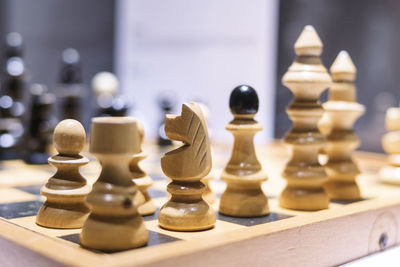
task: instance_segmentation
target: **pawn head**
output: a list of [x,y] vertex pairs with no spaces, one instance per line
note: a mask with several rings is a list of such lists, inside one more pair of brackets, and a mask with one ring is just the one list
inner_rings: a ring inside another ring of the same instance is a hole
[[245,85],[241,85],[234,88],[230,96],[230,101],[229,103],[232,114],[246,115],[247,114],[257,114],[259,106],[259,101],[257,93],[251,86]]
[[71,119],[67,119],[60,122],[56,127],[54,131],[53,138],[53,142],[55,147],[59,154],[68,155],[77,155],[81,152],[84,147],[86,136],[85,130],[81,123],[76,120]]

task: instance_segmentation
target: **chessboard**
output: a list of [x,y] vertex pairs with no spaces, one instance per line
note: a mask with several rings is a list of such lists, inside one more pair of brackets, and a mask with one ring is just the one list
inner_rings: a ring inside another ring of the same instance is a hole
[[[44,199],[40,194],[41,187],[55,171],[50,165],[27,165],[21,161],[2,161],[0,167],[0,255],[4,266],[18,266],[25,264],[32,266],[210,266],[247,266],[252,264],[266,266],[316,266],[337,265],[384,249],[399,243],[400,239],[400,187],[382,184],[377,180],[377,172],[387,162],[384,155],[356,151],[355,158],[363,172],[357,180],[361,188],[363,200],[353,202],[335,201],[331,202],[329,209],[316,212],[303,212],[283,209],[278,206],[278,197],[285,184],[281,176],[284,165],[289,157],[289,153],[283,144],[276,142],[271,144],[257,147],[258,158],[270,177],[263,185],[263,189],[268,196],[271,213],[267,216],[254,218],[236,218],[217,214],[217,222],[214,228],[208,231],[188,232],[176,232],[163,229],[159,227],[156,214],[144,217],[145,224],[150,234],[149,243],[144,247],[121,252],[107,253],[82,248],[79,244],[80,229],[60,230],[41,227],[35,224],[36,214]],[[160,158],[165,151],[152,144],[146,144],[143,150],[150,156],[141,164],[155,182],[149,191],[159,211],[169,196],[165,189],[169,181],[161,171]],[[218,211],[218,198],[226,186],[219,176],[230,155],[230,146],[212,145],[213,161],[210,186],[217,198],[213,206]],[[81,172],[90,183],[94,182],[100,171],[100,166],[95,159],[91,157],[91,163],[81,168]]]

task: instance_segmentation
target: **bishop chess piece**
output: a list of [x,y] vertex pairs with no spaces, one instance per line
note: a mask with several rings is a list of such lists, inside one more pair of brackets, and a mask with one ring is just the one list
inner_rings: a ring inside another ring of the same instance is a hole
[[174,140],[181,141],[185,144],[179,148],[166,153],[161,159],[161,166],[164,173],[173,180],[168,186],[167,190],[172,196],[165,205],[161,208],[158,219],[160,226],[169,230],[182,231],[193,231],[209,229],[213,227],[216,221],[215,213],[208,203],[202,199],[202,194],[204,193],[205,187],[201,181],[209,172],[211,168],[211,154],[206,123],[200,107],[197,103],[193,102],[183,103],[181,115],[167,115],[165,123],[165,131],[167,136]]
[[326,131],[327,143],[325,150],[327,154],[328,160],[325,166],[328,176],[328,180],[325,186],[330,198],[336,200],[356,200],[361,198],[360,190],[356,182],[356,178],[361,173],[358,167],[352,159],[352,152],[360,145],[360,141],[353,130],[353,126],[356,121],[365,111],[364,106],[356,102],[356,89],[354,82],[356,75],[356,69],[349,55],[346,51],[341,51],[332,65],[330,70],[333,82],[329,90],[329,100],[323,106],[328,123]]
[[24,161],[29,164],[46,164],[48,161],[48,150],[51,138],[51,132],[53,131],[55,123],[52,114],[55,101],[55,97],[53,94],[49,93],[46,86],[39,84],[33,84],[30,89],[31,96],[30,115],[26,133],[26,141],[24,157]]
[[60,106],[59,115],[59,119],[75,119],[79,121],[85,121],[85,118],[83,116],[83,101],[86,96],[87,92],[86,86],[83,84],[82,73],[80,64],[80,54],[76,49],[68,48],[63,50],[61,60],[61,67],[59,79],[57,87],[57,98],[59,102],[59,108]]
[[129,110],[129,106],[123,97],[119,96],[118,93],[119,82],[117,78],[113,73],[107,72],[99,72],[93,77],[92,82],[92,88],[95,93],[96,107],[95,116],[102,117],[111,116],[118,117],[122,116],[126,116]]
[[262,130],[262,127],[254,118],[258,110],[259,104],[257,93],[252,87],[246,85],[242,85],[235,88],[232,92],[230,98],[230,108],[234,118],[225,128],[232,133],[235,139],[231,157],[220,178],[227,183],[227,187],[220,200],[219,212],[230,216],[239,217],[255,217],[265,215],[269,213],[268,200],[267,196],[262,192],[261,184],[267,180],[267,175],[263,169],[257,158],[254,146],[254,135],[258,132]]
[[400,185],[400,107],[392,107],[387,110],[385,122],[388,133],[385,134],[382,139],[382,145],[384,150],[388,155],[388,162],[389,164],[385,166],[380,170],[379,175],[381,181],[387,183],[392,184],[396,184]]
[[329,197],[323,185],[327,180],[327,175],[324,167],[319,164],[318,157],[319,151],[325,144],[325,139],[318,129],[317,124],[323,114],[323,110],[318,100],[321,94],[331,83],[331,78],[326,69],[321,62],[320,58],[323,48],[321,40],[315,30],[312,26],[306,26],[294,45],[297,58],[282,78],[283,84],[293,92],[294,96],[294,100],[288,107],[287,112],[290,118],[293,122],[293,127],[287,135],[284,140],[292,152],[291,158],[284,169],[283,176],[287,181],[287,184],[280,196],[279,202],[281,207],[289,209],[300,210],[309,210],[307,211],[326,209],[329,205]]
[[[146,158],[147,158],[147,154],[142,151],[142,150],[138,153],[133,155],[129,166],[131,174],[132,174],[133,180],[138,187],[139,191],[138,190],[137,196],[141,194],[140,198],[143,199],[136,200],[138,197],[135,199],[138,203],[138,210],[140,214],[144,216],[154,214],[156,209],[153,201],[148,192],[148,188],[152,186],[153,182],[151,178],[139,165],[140,162]],[[143,145],[144,139],[144,129],[141,123],[138,120],[137,123],[140,139],[141,146]]]
[[149,236],[148,232],[134,202],[134,199],[137,192],[137,187],[133,181],[129,168],[132,155],[140,152],[140,140],[137,125],[137,121],[131,117],[101,117],[92,119],[90,146],[90,152],[96,156],[101,164],[102,170],[98,179],[94,184],[91,192],[87,197],[87,201],[93,210],[84,225],[80,237],[81,245],[88,248],[106,251],[116,251],[134,248],[142,246],[147,243]]
[[50,228],[81,228],[90,211],[84,200],[87,195],[90,191],[90,187],[80,173],[79,168],[87,164],[89,160],[78,153],[84,148],[85,142],[85,131],[82,125],[77,121],[69,119],[60,122],[54,130],[53,142],[58,154],[49,158],[49,163],[57,168],[57,171],[41,189],[41,194],[47,198],[45,202],[38,212],[36,219],[36,224]]

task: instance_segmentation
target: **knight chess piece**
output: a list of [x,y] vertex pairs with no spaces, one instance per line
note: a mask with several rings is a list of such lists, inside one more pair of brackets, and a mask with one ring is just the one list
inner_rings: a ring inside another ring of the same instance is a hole
[[[137,194],[138,195],[135,200],[138,205],[138,210],[140,214],[144,216],[154,214],[156,209],[153,201],[148,192],[148,188],[152,186],[153,182],[151,178],[139,165],[140,162],[146,158],[147,158],[147,154],[141,150],[141,151],[133,156],[129,165],[130,171],[132,175],[133,179],[139,190]],[[144,139],[144,129],[142,124],[138,120],[137,122],[140,140],[141,147],[143,145]]]
[[336,200],[357,200],[361,198],[361,193],[359,187],[356,182],[356,178],[360,174],[360,170],[352,158],[352,152],[360,145],[360,141],[353,130],[353,126],[356,121],[365,111],[364,106],[356,102],[356,88],[354,82],[356,75],[356,69],[349,55],[346,51],[341,51],[332,65],[330,70],[333,82],[329,90],[329,97],[327,102],[323,104],[325,115],[327,119],[326,132],[327,143],[325,149],[328,160],[325,166],[328,176],[328,180],[325,186],[330,198]]
[[388,164],[381,169],[379,173],[380,180],[385,183],[394,184],[400,185],[400,107],[392,107],[387,110],[385,122],[388,133],[385,134],[382,139],[382,145],[384,150],[388,155]]
[[220,200],[219,213],[237,217],[255,217],[269,214],[268,199],[262,190],[261,185],[267,179],[267,175],[258,160],[254,146],[254,137],[256,133],[262,130],[262,127],[254,118],[258,110],[259,102],[256,91],[251,87],[246,85],[242,85],[235,88],[232,92],[230,98],[230,108],[234,118],[225,128],[233,134],[235,139],[231,157],[220,178],[227,183],[227,187]]
[[167,136],[174,140],[181,141],[185,144],[179,148],[166,153],[161,160],[162,171],[173,180],[168,186],[167,190],[171,195],[169,201],[161,208],[158,219],[160,226],[169,230],[182,231],[191,231],[204,230],[212,228],[216,221],[216,217],[215,213],[208,203],[202,199],[202,194],[204,193],[205,187],[201,180],[210,172],[211,166],[211,154],[206,123],[200,107],[197,103],[193,102],[183,103],[181,115],[167,115],[165,123],[165,131]]
[[90,151],[101,162],[102,170],[98,179],[94,184],[91,192],[87,197],[87,201],[91,207],[92,211],[90,215],[84,224],[80,237],[81,245],[88,248],[106,251],[116,251],[134,248],[145,245],[148,241],[149,235],[142,218],[138,212],[134,199],[137,192],[137,187],[133,181],[129,168],[129,164],[132,155],[140,152],[140,139],[138,131],[136,118],[128,117],[99,117],[92,119],[90,146]]
[[287,184],[280,196],[279,203],[281,207],[296,210],[308,210],[308,211],[325,209],[329,207],[329,197],[323,185],[327,180],[327,175],[324,166],[321,166],[318,160],[318,156],[320,149],[326,144],[325,139],[318,129],[317,125],[323,113],[323,109],[318,101],[320,94],[331,85],[331,78],[326,69],[321,62],[320,58],[323,48],[322,42],[315,30],[312,26],[306,26],[294,45],[297,57],[295,61],[289,68],[282,79],[283,84],[293,92],[294,96],[294,100],[290,105],[287,110],[288,115],[293,122],[293,127],[287,135],[284,140],[292,152],[291,158],[284,169],[283,176],[286,180]]
[[60,122],[54,130],[53,142],[58,154],[49,158],[49,163],[57,168],[57,171],[41,189],[41,194],[47,198],[37,214],[36,223],[39,225],[50,228],[81,228],[90,211],[84,200],[87,195],[90,191],[90,187],[80,173],[79,168],[87,164],[89,160],[79,154],[85,145],[85,131],[82,125],[77,121],[71,119],[67,119]]

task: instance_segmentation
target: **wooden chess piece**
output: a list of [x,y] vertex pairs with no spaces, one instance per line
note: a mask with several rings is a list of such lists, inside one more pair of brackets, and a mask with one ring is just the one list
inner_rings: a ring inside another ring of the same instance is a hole
[[92,119],[90,146],[90,152],[96,156],[101,164],[102,170],[98,179],[93,186],[93,189],[87,197],[87,201],[92,208],[92,212],[84,224],[80,237],[81,245],[89,248],[107,251],[116,251],[134,248],[142,246],[147,243],[149,235],[141,217],[134,202],[134,198],[137,192],[137,188],[132,179],[129,169],[129,164],[132,154],[140,152],[140,143],[136,120],[131,117],[101,117]]
[[[132,156],[129,166],[131,174],[132,174],[133,180],[138,187],[139,191],[138,190],[137,196],[139,196],[143,199],[139,200],[135,200],[138,206],[138,210],[140,214],[144,216],[146,215],[150,215],[155,213],[156,208],[153,201],[148,192],[147,189],[152,186],[153,182],[150,176],[139,166],[139,162],[147,158],[147,154],[142,151]],[[140,143],[142,146],[144,139],[144,129],[141,123],[138,120],[137,123],[140,139]]]
[[220,200],[219,213],[237,217],[255,217],[269,214],[268,199],[262,190],[261,185],[267,179],[267,175],[258,161],[254,146],[254,135],[258,132],[262,130],[262,127],[254,118],[258,110],[259,102],[256,91],[251,87],[246,85],[242,85],[235,88],[232,92],[230,98],[230,109],[235,118],[225,128],[232,133],[235,139],[231,157],[220,178],[227,183],[227,187]]
[[330,68],[333,82],[329,90],[329,100],[323,106],[327,120],[327,142],[325,149],[328,159],[325,169],[328,175],[328,180],[325,187],[331,199],[340,200],[356,200],[361,198],[360,190],[356,182],[356,178],[361,173],[358,167],[352,159],[352,152],[360,145],[360,141],[353,130],[353,126],[356,121],[365,111],[364,106],[356,102],[356,88],[354,82],[356,75],[356,69],[349,55],[346,51],[341,51]]
[[387,110],[385,122],[388,133],[385,134],[382,139],[382,145],[385,152],[389,154],[388,159],[389,164],[382,168],[379,173],[380,180],[385,183],[396,184],[400,185],[400,107],[392,107]]
[[182,141],[184,145],[176,149],[166,153],[161,160],[162,171],[173,180],[168,186],[167,191],[172,194],[170,200],[161,208],[158,219],[160,226],[169,230],[184,231],[193,231],[209,229],[213,227],[216,221],[215,213],[208,203],[201,198],[204,191],[205,187],[201,181],[209,172],[211,168],[211,154],[206,123],[200,107],[197,103],[193,102],[183,103],[181,115],[167,115],[165,123],[165,131],[167,136],[174,140]]
[[288,115],[293,122],[293,127],[287,135],[284,141],[289,147],[292,152],[291,158],[284,169],[283,176],[287,181],[287,185],[280,196],[279,202],[281,207],[296,210],[319,210],[328,208],[329,204],[329,198],[327,193],[323,186],[327,179],[327,175],[323,166],[321,166],[318,160],[318,155],[321,148],[325,143],[325,139],[318,129],[317,124],[323,113],[323,109],[318,101],[320,95],[331,83],[331,79],[326,69],[321,62],[320,57],[323,47],[321,40],[315,30],[312,26],[306,26],[294,45],[297,58],[282,78],[282,83],[294,93],[294,100],[290,105],[287,110]]
[[82,125],[77,121],[71,119],[67,119],[60,122],[55,128],[53,138],[53,142],[58,154],[49,158],[49,163],[57,168],[57,171],[41,189],[41,194],[47,198],[46,202],[42,206],[39,211],[36,218],[36,223],[42,226],[52,228],[81,228],[90,211],[89,207],[85,204],[85,198],[90,191],[90,187],[86,182],[79,172],[80,167],[86,165],[89,161],[83,156],[79,155],[85,144],[85,131]]

